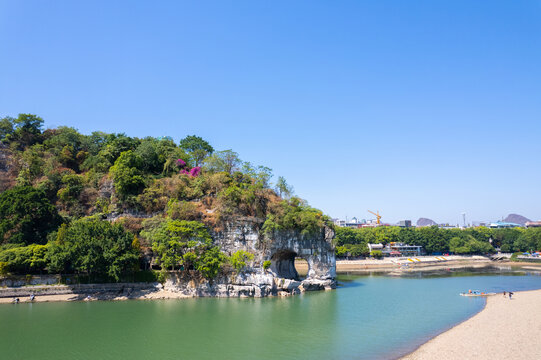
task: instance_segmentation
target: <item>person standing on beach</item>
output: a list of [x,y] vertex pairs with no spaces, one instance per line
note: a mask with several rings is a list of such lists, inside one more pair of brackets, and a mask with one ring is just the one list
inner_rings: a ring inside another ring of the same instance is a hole
[[503,291],[503,296],[506,297],[506,291]]
[[513,293],[511,292],[509,292],[509,299],[513,299],[512,298]]

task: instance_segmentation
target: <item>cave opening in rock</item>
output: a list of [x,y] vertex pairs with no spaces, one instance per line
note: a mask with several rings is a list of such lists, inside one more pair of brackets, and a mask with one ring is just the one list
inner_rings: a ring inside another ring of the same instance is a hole
[[276,273],[278,277],[289,279],[300,280],[306,277],[308,270],[308,265],[306,261],[297,257],[297,253],[291,250],[279,250],[272,255],[271,260],[271,270]]

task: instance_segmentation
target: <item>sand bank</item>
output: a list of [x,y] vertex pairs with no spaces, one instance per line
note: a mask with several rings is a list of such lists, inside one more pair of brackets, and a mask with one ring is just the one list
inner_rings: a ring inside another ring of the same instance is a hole
[[488,359],[492,360],[503,359],[541,359],[541,347],[538,342],[541,337],[541,290],[514,293],[512,301],[500,294],[488,298],[486,307],[479,313],[473,317],[431,340],[412,353],[402,359],[410,360],[439,359]]
[[[94,294],[90,295],[80,294],[68,294],[46,295],[37,295],[33,302],[47,302],[70,301],[85,301],[106,300],[113,301],[133,299],[139,300],[166,299],[178,299],[191,297],[180,293],[163,290],[151,292],[136,292],[128,296],[116,296],[109,294]],[[13,298],[0,298],[0,304],[13,303]],[[25,297],[19,297],[20,303],[26,303],[31,301],[26,295]]]

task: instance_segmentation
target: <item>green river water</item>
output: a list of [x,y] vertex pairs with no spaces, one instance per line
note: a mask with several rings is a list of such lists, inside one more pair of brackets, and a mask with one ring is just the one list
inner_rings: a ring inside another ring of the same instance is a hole
[[0,305],[0,354],[2,359],[241,359],[384,359],[395,358],[411,351],[431,337],[466,319],[482,309],[485,300],[461,297],[457,293],[470,289],[479,289],[486,291],[541,289],[541,275],[533,273],[511,274],[497,271],[489,273],[465,273],[455,276],[432,277],[421,273],[409,278],[395,278],[383,276],[343,276],[339,278],[341,286],[335,291],[308,293],[287,298],[233,299],[202,298],[177,300],[12,304]]

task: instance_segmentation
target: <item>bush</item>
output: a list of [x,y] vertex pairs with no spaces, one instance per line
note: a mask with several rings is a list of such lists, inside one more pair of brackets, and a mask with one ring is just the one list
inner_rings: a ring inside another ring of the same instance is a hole
[[159,272],[157,277],[157,281],[161,283],[162,284],[164,284],[167,279],[168,275],[167,272],[162,270],[162,271]]
[[33,188],[29,186],[16,187],[0,194],[0,243],[4,242],[21,244],[44,243],[46,239],[47,234],[53,230],[60,224],[61,220],[54,205],[48,200],[44,191]]
[[44,245],[32,244],[32,245],[21,247],[15,247],[6,249],[0,252],[0,262],[4,263],[4,272],[24,273],[33,272],[38,272],[44,269],[46,265],[46,256],[48,248],[48,245]]
[[171,199],[167,205],[167,214],[171,219],[176,220],[185,220],[192,221],[201,219],[201,214],[198,209],[197,205],[191,202],[185,201],[180,201],[176,199]]
[[67,226],[62,226],[59,230],[56,238],[49,243],[49,251],[47,256],[49,261],[49,271],[60,272],[75,271],[93,276],[107,276],[119,282],[121,274],[132,273],[138,268],[140,250],[133,248],[134,242],[134,235],[129,233],[119,224],[114,225],[108,222],[91,218],[86,218],[74,222]]
[[254,259],[254,255],[250,253],[243,250],[238,250],[229,259],[231,264],[237,271],[238,272],[245,268],[247,264],[246,263],[247,261],[251,261]]
[[324,226],[333,226],[328,217],[319,210],[310,207],[302,200],[295,197],[288,201],[286,200],[274,205],[271,209],[271,213],[267,215],[267,218],[263,226],[264,233],[270,233],[276,230],[299,230],[302,235],[314,235],[321,231]]
[[263,262],[263,269],[266,270],[270,268],[272,263],[271,262],[270,260],[267,260]]
[[0,275],[7,275],[9,273],[8,268],[8,262],[1,262],[0,260]]
[[383,256],[383,254],[381,250],[374,250],[371,252],[371,256],[377,259],[381,259]]

